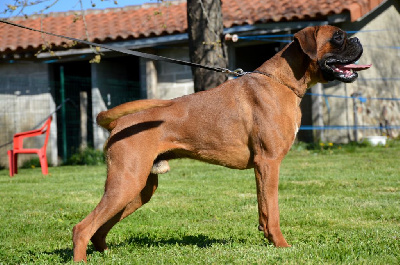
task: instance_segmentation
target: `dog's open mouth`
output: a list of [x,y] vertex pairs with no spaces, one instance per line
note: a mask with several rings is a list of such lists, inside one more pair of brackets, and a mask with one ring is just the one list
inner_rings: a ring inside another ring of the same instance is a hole
[[329,65],[334,72],[334,73],[340,77],[340,79],[353,80],[358,76],[357,72],[360,71],[368,69],[372,66],[371,64],[367,65],[360,65],[352,63],[348,64],[337,64]]
[[348,83],[352,82],[358,77],[358,73],[356,72],[368,69],[372,66],[372,64],[364,65],[360,65],[355,62],[345,62],[345,63],[334,60],[326,60],[324,64],[325,71],[329,71],[332,76],[333,74],[333,79],[336,79],[340,81]]

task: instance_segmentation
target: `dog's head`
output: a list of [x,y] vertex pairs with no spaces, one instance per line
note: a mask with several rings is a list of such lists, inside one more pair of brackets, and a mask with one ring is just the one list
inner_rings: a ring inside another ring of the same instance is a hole
[[348,38],[346,32],[337,27],[325,25],[325,26],[308,27],[300,31],[294,35],[295,39],[299,44],[304,53],[308,55],[310,59],[316,62],[322,74],[323,79],[326,81],[330,81],[337,80],[348,83],[355,81],[358,76],[357,71],[365,70],[371,67],[371,65],[359,65],[355,64],[359,59],[364,51],[358,38]]

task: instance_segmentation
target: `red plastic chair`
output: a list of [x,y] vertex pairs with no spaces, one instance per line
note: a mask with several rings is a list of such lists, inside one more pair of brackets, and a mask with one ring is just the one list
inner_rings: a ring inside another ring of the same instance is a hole
[[[8,150],[9,164],[9,169],[10,177],[18,173],[17,166],[17,162],[18,154],[29,154],[36,153],[39,157],[43,175],[48,175],[48,167],[46,151],[50,130],[51,121],[53,120],[51,115],[46,121],[43,126],[39,129],[18,133],[14,135],[13,140],[13,150]],[[44,144],[41,148],[36,149],[30,148],[32,149],[27,149],[23,148],[23,139],[25,138],[37,136],[41,135],[46,133]]]

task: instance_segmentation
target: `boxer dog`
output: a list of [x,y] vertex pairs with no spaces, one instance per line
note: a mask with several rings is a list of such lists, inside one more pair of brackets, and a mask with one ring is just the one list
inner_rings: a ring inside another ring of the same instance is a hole
[[254,168],[255,173],[259,218],[259,230],[263,232],[266,238],[277,247],[289,247],[280,229],[280,223],[278,201],[278,185],[280,164],[294,141],[301,122],[300,102],[307,89],[318,82],[337,80],[344,82],[353,82],[357,77],[357,71],[367,69],[372,65],[358,65],[354,64],[361,57],[363,49],[358,38],[348,38],[345,32],[334,26],[317,26],[303,29],[294,35],[294,40],[281,51],[254,71],[236,79],[228,81],[213,89],[170,100],[140,100],[123,104],[107,111],[99,113],[97,119],[98,124],[111,132],[105,147],[108,169],[104,195],[95,209],[73,229],[74,261],[86,261],[86,249],[90,239],[97,251],[107,250],[106,236],[113,226],[149,201],[158,186],[158,174],[169,171],[168,160],[180,158],[191,158],[235,169],[245,169]]

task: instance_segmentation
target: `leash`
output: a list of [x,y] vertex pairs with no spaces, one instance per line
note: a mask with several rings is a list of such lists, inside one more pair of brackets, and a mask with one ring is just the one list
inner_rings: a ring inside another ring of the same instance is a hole
[[75,38],[57,34],[36,29],[25,26],[8,21],[0,19],[0,22],[6,24],[16,27],[33,31],[41,33],[48,35],[66,39],[80,43],[98,47],[109,50],[126,54],[140,57],[152,60],[163,61],[165,62],[201,68],[214,71],[233,75],[239,77],[253,72],[245,72],[240,68],[232,71],[226,68],[217,67],[213,67],[185,61],[151,54],[130,50],[125,48],[121,48],[113,47],[109,45],[100,44],[87,41]]
[[[185,61],[151,54],[130,50],[125,48],[121,48],[113,47],[109,45],[100,44],[87,41],[75,38],[57,34],[36,29],[25,26],[8,21],[0,19],[0,23],[2,23],[21,28],[41,33],[48,35],[66,39],[80,43],[98,47],[109,50],[126,54],[144,58],[152,60],[161,61],[194,67],[196,67],[218,72],[234,75],[234,76],[238,77],[254,73],[261,74],[277,81],[282,84],[282,83],[271,75],[260,71],[246,72],[239,68],[233,71],[226,68],[217,67],[213,67]],[[283,84],[291,90],[300,98],[304,97],[298,94],[293,88]]]

